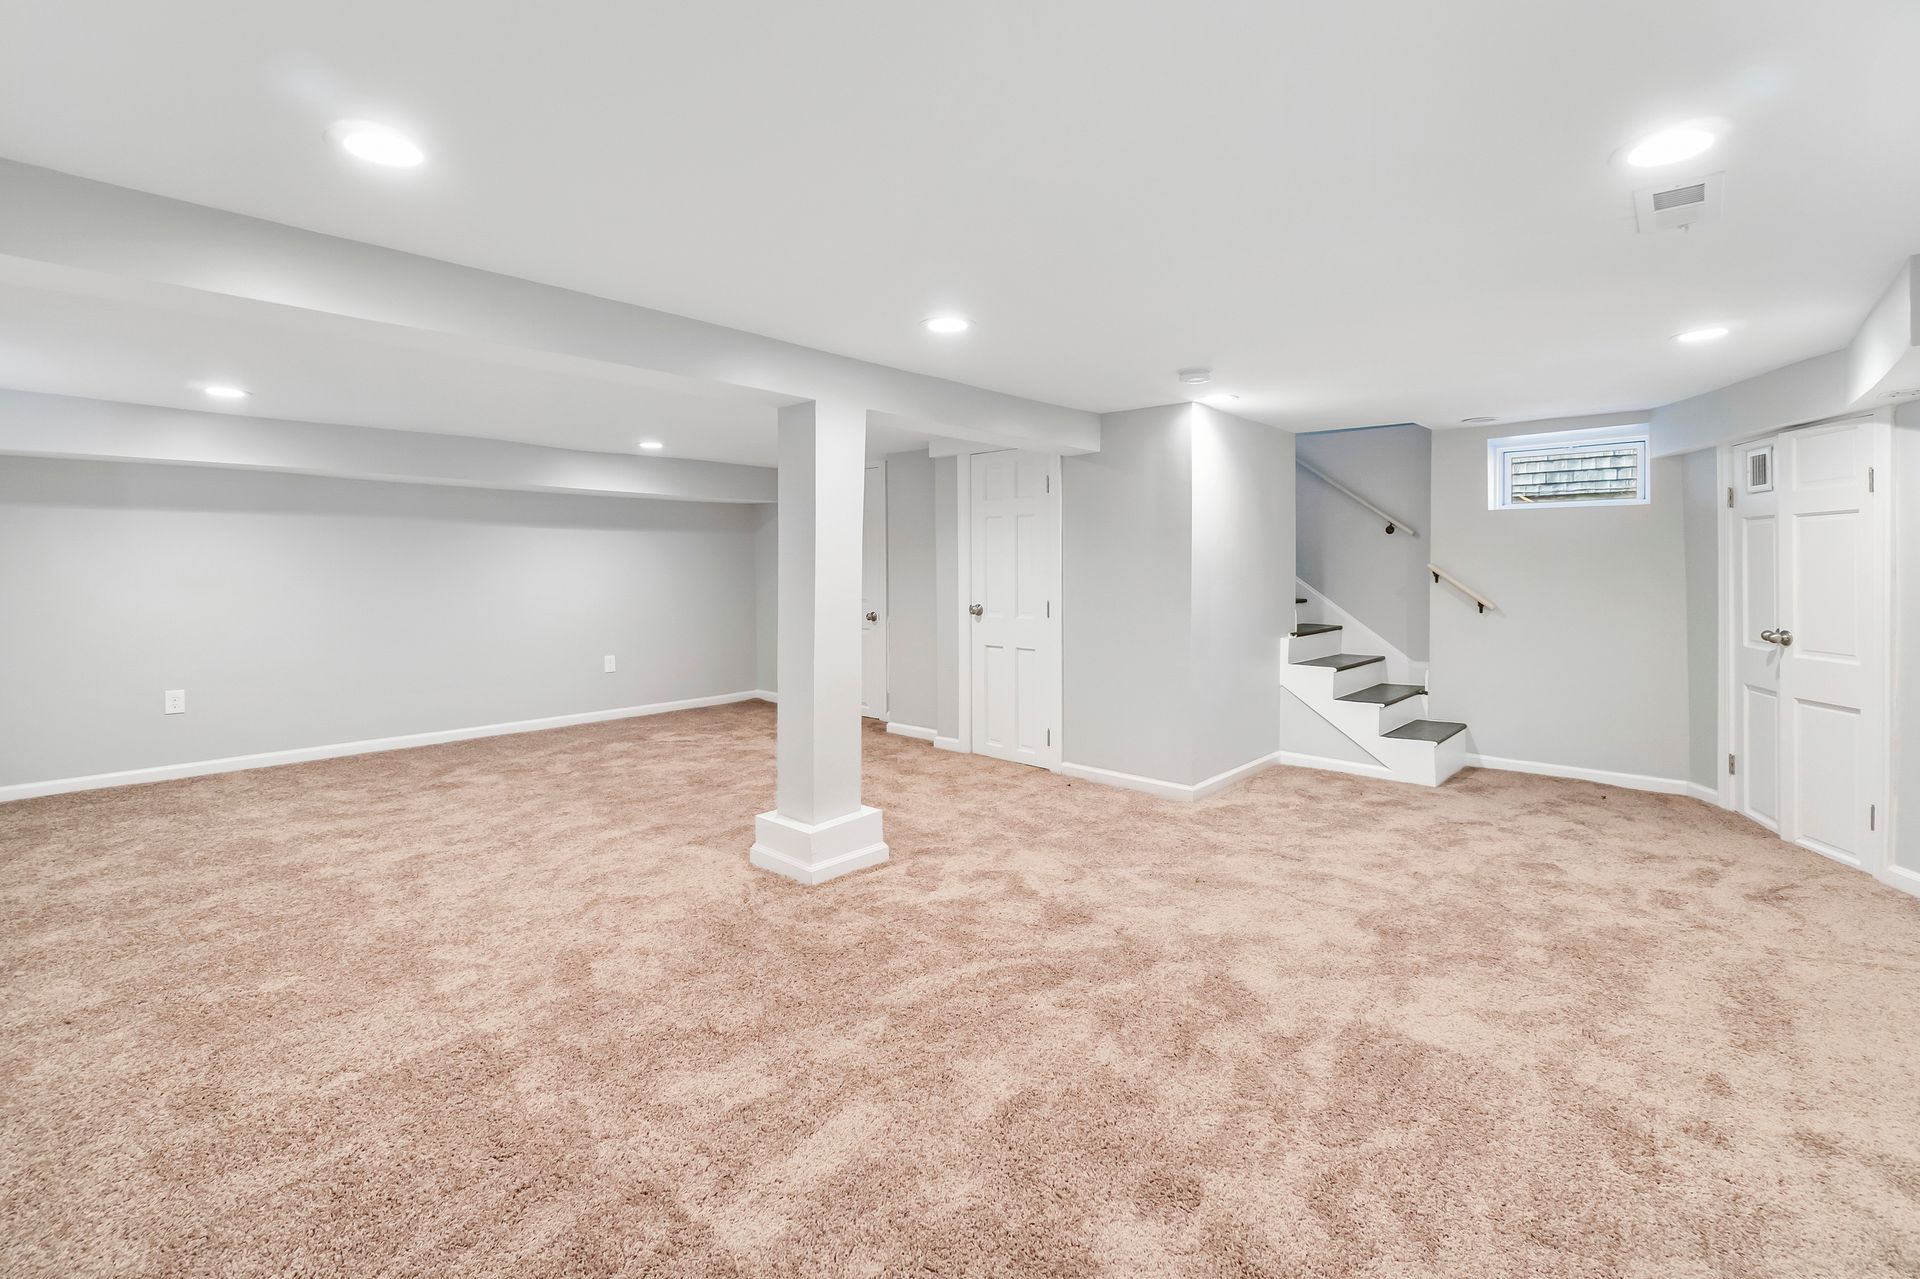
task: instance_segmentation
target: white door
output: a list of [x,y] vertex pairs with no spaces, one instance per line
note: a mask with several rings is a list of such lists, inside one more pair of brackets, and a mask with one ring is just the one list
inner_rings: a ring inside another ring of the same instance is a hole
[[861,606],[862,648],[862,715],[884,719],[888,712],[887,684],[886,511],[885,469],[883,463],[865,469]]
[[970,475],[970,591],[971,748],[974,752],[1044,767],[1057,767],[1060,758],[1058,561],[1060,532],[1057,457],[1018,451],[973,454]]
[[1793,842],[1871,873],[1880,871],[1886,816],[1889,592],[1884,497],[1876,480],[1888,472],[1877,456],[1886,439],[1884,423],[1855,421],[1799,429],[1735,448],[1735,706],[1737,806]]

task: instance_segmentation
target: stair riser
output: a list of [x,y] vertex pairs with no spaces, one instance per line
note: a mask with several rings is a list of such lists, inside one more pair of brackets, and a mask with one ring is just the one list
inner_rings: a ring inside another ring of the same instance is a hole
[[1378,708],[1377,732],[1383,735],[1415,720],[1427,717],[1427,698],[1423,695],[1406,698],[1399,702]]
[[[1336,699],[1350,693],[1384,682],[1384,663],[1376,663],[1337,672],[1329,668],[1304,666],[1290,663],[1283,666],[1283,686],[1292,688],[1317,706],[1320,700]],[[1371,713],[1375,708],[1369,706],[1362,708]],[[1296,679],[1300,682],[1297,687],[1291,681]]]
[[1342,651],[1341,643],[1342,633],[1338,630],[1307,636],[1286,636],[1283,660],[1294,662],[1301,662],[1334,655]]

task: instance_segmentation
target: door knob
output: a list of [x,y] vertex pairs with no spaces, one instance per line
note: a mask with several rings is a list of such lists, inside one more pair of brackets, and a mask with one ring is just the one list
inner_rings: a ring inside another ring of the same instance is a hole
[[1759,638],[1764,642],[1771,643],[1776,643],[1778,631],[1771,629],[1761,631]]
[[1775,635],[1774,642],[1783,647],[1792,645],[1793,637],[1791,632],[1785,629],[1780,629],[1774,633]]
[[865,614],[865,620],[870,623],[877,623],[877,612],[870,611]]
[[979,617],[983,615],[983,605],[976,603],[970,605],[969,612],[973,617]]

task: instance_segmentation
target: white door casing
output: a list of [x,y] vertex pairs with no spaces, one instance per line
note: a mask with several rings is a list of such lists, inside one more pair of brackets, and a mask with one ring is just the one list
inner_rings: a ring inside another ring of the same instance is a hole
[[970,457],[968,650],[971,697],[971,751],[1049,769],[1060,766],[1060,610],[1058,606],[1060,507],[1057,457],[1022,451],[977,453]]
[[886,471],[884,462],[866,467],[863,508],[861,602],[862,654],[862,716],[885,718],[888,711],[888,665],[886,528]]
[[1732,545],[1734,602],[1731,642],[1734,677],[1734,733],[1731,750],[1738,763],[1733,775],[1734,809],[1772,830],[1780,831],[1779,782],[1780,693],[1784,649],[1759,637],[1779,627],[1780,531],[1778,490],[1773,481],[1777,444],[1771,439],[1736,447],[1734,520]]
[[1800,428],[1733,447],[1732,648],[1734,807],[1793,842],[1871,874],[1884,871],[1888,817],[1890,589],[1886,500],[1888,427],[1882,422],[1854,420]]

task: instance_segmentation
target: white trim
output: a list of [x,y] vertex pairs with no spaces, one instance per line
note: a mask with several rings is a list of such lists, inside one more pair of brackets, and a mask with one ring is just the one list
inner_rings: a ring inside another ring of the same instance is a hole
[[1580,780],[1655,793],[1684,795],[1690,793],[1691,783],[1684,780],[1531,761],[1516,760],[1470,754],[1465,757],[1465,766]]
[[[1622,428],[1605,428],[1492,438],[1488,439],[1488,509],[1493,511],[1567,509],[1649,504],[1651,500],[1651,433],[1648,423]],[[1509,459],[1518,454],[1595,450],[1631,446],[1639,453],[1638,493],[1635,497],[1618,499],[1578,499],[1550,502],[1520,502],[1511,498]]]
[[970,753],[959,737],[935,736],[932,740],[935,747],[939,749],[960,753]]
[[851,813],[820,823],[799,822],[776,811],[759,814],[755,821],[756,839],[750,850],[749,864],[790,878],[809,887],[889,860],[890,850],[883,837],[883,817],[879,809],[864,804]]
[[1920,897],[1920,872],[1887,861],[1875,876],[1881,882],[1899,891]]
[[1398,780],[1390,769],[1376,763],[1351,761],[1291,751],[1281,751],[1276,754],[1276,762],[1284,766],[1350,774],[1384,780]]
[[0,803],[48,795],[141,784],[418,747],[674,712],[773,697],[770,693],[757,690],[511,722],[283,750],[83,776],[0,786]]
[[1060,774],[1067,777],[1141,792],[1168,800],[1190,801],[1193,797],[1193,787],[1151,778],[1063,761],[1059,770]]
[[771,690],[753,690],[743,695],[745,700],[759,700],[778,705],[778,693]]
[[936,729],[903,723],[889,722],[885,726],[885,731],[889,733],[931,742],[935,741],[938,735]]
[[1204,798],[1228,788],[1272,766],[1279,759],[1277,751],[1226,770],[1196,784],[1191,788],[1194,799]]
[[1718,789],[1687,781],[1685,793],[1691,797],[1716,807],[1727,807],[1722,801],[1722,797]]
[[1195,784],[1185,784],[1068,762],[1062,762],[1057,771],[1064,776],[1137,791],[1170,800],[1189,802],[1211,796],[1281,761],[1279,752],[1257,758],[1214,775]]

